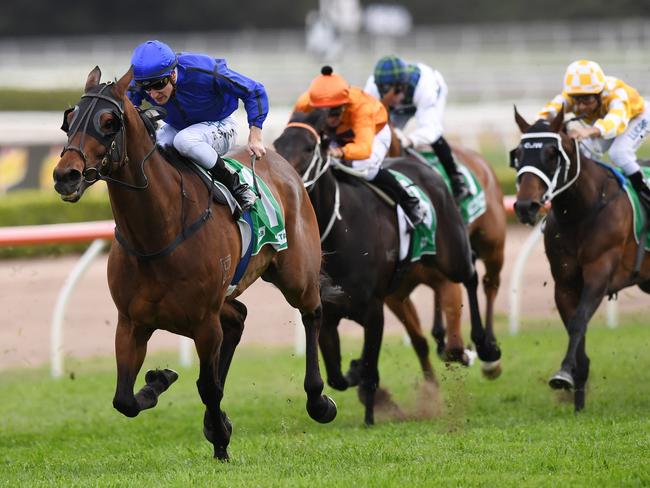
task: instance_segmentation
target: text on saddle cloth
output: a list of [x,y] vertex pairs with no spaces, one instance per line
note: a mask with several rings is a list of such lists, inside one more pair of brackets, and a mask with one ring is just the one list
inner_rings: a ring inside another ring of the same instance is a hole
[[408,232],[408,225],[403,210],[397,206],[397,211],[400,239],[400,261],[408,259],[412,262],[418,261],[425,255],[436,255],[436,239],[437,220],[435,211],[432,203],[427,194],[409,178],[400,172],[390,169],[391,172],[410,195],[418,198],[423,209],[425,216],[422,223],[416,225],[412,232]]

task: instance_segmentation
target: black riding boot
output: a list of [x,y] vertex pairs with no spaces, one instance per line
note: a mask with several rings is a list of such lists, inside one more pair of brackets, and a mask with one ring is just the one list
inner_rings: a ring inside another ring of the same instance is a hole
[[403,208],[414,226],[423,221],[424,215],[419,203],[418,198],[411,196],[390,171],[381,167],[376,177],[370,182],[377,186],[386,193],[392,199]]
[[[215,178],[226,186],[236,200],[240,207],[242,213],[249,209],[254,203],[257,198],[255,194],[246,183],[241,183],[237,172],[233,171],[231,172],[230,168],[226,166],[222,158],[218,155],[216,163],[209,171]],[[235,215],[235,219],[239,217],[239,215]]]
[[453,158],[451,148],[442,135],[432,146],[434,152],[442,164],[450,179],[453,196],[456,202],[460,202],[470,194],[470,192],[463,176],[458,169],[458,167]]
[[647,183],[641,170],[640,170],[628,176],[634,188],[637,192],[640,200],[646,212],[646,215],[650,216],[650,189]]

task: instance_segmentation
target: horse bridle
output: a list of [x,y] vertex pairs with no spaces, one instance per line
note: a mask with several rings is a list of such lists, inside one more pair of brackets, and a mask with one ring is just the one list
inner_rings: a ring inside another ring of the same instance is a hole
[[[132,190],[144,190],[148,188],[149,181],[144,170],[144,164],[156,149],[156,133],[152,122],[146,120],[147,113],[139,112],[152,142],[152,147],[144,157],[140,164],[140,170],[145,183],[139,186],[115,179],[109,176],[112,166],[117,163],[118,169],[129,163],[129,159],[126,153],[126,139],[123,103],[110,95],[103,93],[106,89],[114,85],[111,81],[101,87],[97,93],[85,93],[81,98],[91,99],[85,108],[83,102],[78,106],[65,111],[63,123],[61,129],[68,133],[68,142],[61,152],[62,157],[67,151],[72,151],[80,155],[84,164],[82,175],[87,183],[92,184],[100,180],[116,183]],[[214,187],[210,187],[207,209],[188,227],[184,227],[185,215],[183,199],[186,195],[181,174],[181,232],[167,245],[154,253],[144,253],[137,250],[123,237],[116,225],[115,230],[115,238],[128,253],[142,260],[148,260],[162,258],[172,253],[179,245],[199,230],[212,215],[211,205]],[[88,158],[82,148],[85,137],[88,131],[107,149],[99,164],[100,168],[88,165]],[[112,112],[119,122],[119,129],[113,133],[107,135],[101,129],[101,115],[108,112]],[[83,114],[74,118],[70,127],[67,120],[69,113],[83,107]],[[80,130],[83,123],[83,130],[78,147],[70,143],[75,134]],[[96,110],[97,105],[103,102],[108,102],[108,108],[104,107]],[[121,138],[121,151],[117,149],[118,145],[117,138]],[[88,173],[95,172],[95,178],[89,178]],[[90,123],[91,117],[93,121],[92,127]]]
[[[68,150],[79,154],[83,162],[82,176],[85,182],[91,185],[100,180],[116,183],[134,190],[145,190],[148,186],[148,179],[144,170],[144,164],[154,152],[156,145],[155,132],[148,131],[152,140],[152,147],[140,163],[141,172],[145,183],[141,185],[135,185],[110,177],[112,167],[116,164],[118,169],[129,163],[129,158],[127,154],[126,133],[123,102],[113,97],[109,89],[115,84],[107,81],[96,93],[86,93],[82,95],[80,104],[64,111],[63,122],[61,128],[68,136],[68,140],[61,153],[61,158]],[[85,137],[89,133],[97,139],[107,149],[98,165],[92,166],[83,148]],[[111,112],[118,122],[119,128],[114,132],[106,134],[101,130],[101,115]],[[68,115],[77,110],[84,110],[82,114],[74,117],[71,125],[67,122]],[[78,147],[71,144],[72,138],[81,130],[81,136]]]
[[[310,132],[315,138],[314,154],[306,170],[301,176],[304,185],[308,192],[312,190],[315,184],[325,172],[329,169],[332,164],[330,155],[324,160],[322,156],[320,147],[321,143],[321,138],[317,131],[309,124],[298,122],[289,122],[286,127],[302,128]],[[331,231],[336,220],[341,220],[340,209],[340,191],[338,182],[335,178],[335,187],[334,206],[332,214],[326,227],[321,236],[320,242],[323,243]],[[310,175],[313,171],[314,176],[310,179]]]
[[[576,154],[576,171],[574,176],[569,180],[569,172],[571,168],[571,161],[563,147],[561,137],[558,133],[552,132],[540,132],[536,133],[524,134],[521,137],[523,150],[536,150],[540,151],[544,146],[544,139],[553,139],[555,142],[555,146],[558,151],[558,160],[553,175],[548,175],[543,171],[532,163],[525,161],[519,161],[516,157],[513,150],[511,154],[510,166],[517,169],[516,182],[518,188],[520,177],[525,173],[530,173],[534,174],[538,177],[546,184],[547,188],[546,192],[541,196],[541,203],[543,204],[552,199],[569,188],[576,181],[580,174],[581,168],[581,160],[579,142],[574,139]],[[557,189],[558,184],[562,185]]]

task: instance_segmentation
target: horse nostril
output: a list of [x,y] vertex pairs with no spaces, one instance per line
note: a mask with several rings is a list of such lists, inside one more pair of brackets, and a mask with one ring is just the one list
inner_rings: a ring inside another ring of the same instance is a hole
[[531,200],[517,200],[514,205],[514,209],[517,216],[522,223],[533,223],[537,214],[541,207],[541,205],[539,202]]
[[82,176],[80,171],[73,169],[63,169],[55,168],[53,173],[53,177],[55,182],[61,184],[75,184],[80,181]]

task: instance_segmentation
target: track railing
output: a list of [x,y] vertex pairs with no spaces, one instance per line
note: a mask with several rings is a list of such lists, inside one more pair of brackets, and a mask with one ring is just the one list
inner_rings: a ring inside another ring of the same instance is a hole
[[[91,241],[91,244],[71,271],[59,292],[52,316],[50,356],[51,374],[54,378],[62,377],[63,373],[64,357],[63,350],[64,330],[63,326],[67,304],[76,286],[92,262],[101,252],[114,235],[114,221],[95,221],[93,222],[10,227],[0,227],[0,246],[12,246],[83,242]],[[523,289],[523,278],[529,257],[541,239],[541,224],[538,224],[532,231],[518,256],[510,278],[509,301],[509,329],[511,334],[516,334],[519,328],[521,293]],[[192,363],[192,341],[182,336],[179,348],[181,365],[188,366]],[[296,325],[295,349],[298,354],[304,353],[304,333],[297,315]],[[608,301],[607,322],[612,327],[617,325],[616,301]],[[511,195],[504,197],[504,208],[511,216],[514,212],[513,206],[516,198]]]

